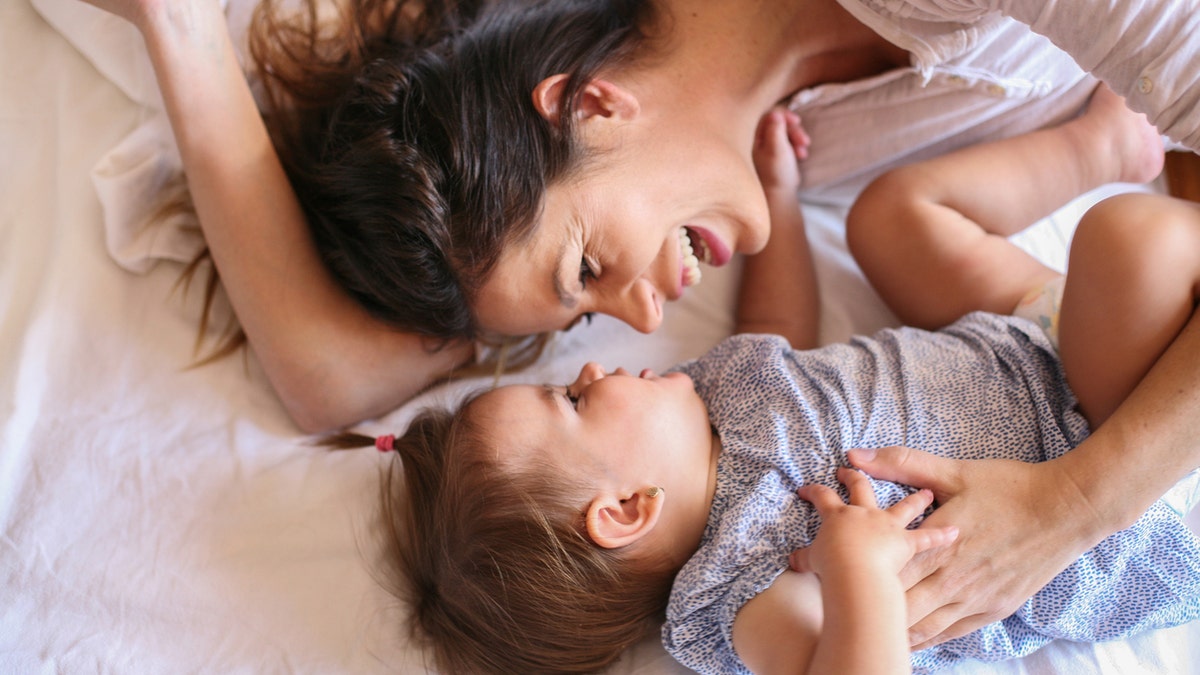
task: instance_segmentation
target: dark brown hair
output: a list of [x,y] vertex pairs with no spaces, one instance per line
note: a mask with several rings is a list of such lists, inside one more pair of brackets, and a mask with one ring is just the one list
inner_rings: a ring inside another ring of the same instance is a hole
[[[583,84],[601,68],[625,60],[642,41],[650,3],[637,0],[506,0],[501,2],[432,0],[416,5],[396,0],[358,0],[341,4],[338,21],[319,20],[316,0],[305,0],[301,13],[283,13],[277,0],[263,0],[252,26],[251,51],[266,93],[268,126],[308,219],[318,250],[339,283],[373,315],[404,330],[444,340],[481,337],[469,306],[505,247],[529,235],[549,185],[570,175],[582,159],[572,132],[574,101]],[[558,73],[570,74],[558,123],[546,122],[532,105],[532,91],[542,79]]]
[[[382,490],[382,524],[385,548],[384,576],[410,608],[413,632],[430,647],[439,668],[444,673],[582,673],[602,670],[661,623],[676,569],[664,559],[599,547],[588,538],[584,525],[585,489],[542,464],[520,469],[497,464],[497,451],[471,417],[469,402],[456,412],[425,411],[394,444],[398,457],[384,475]],[[373,444],[371,437],[345,434],[329,441],[338,448]]]

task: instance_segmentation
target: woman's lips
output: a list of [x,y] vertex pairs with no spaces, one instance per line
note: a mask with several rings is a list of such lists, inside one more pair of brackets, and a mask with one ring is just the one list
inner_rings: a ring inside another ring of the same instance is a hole
[[697,253],[701,250],[705,253],[699,257],[703,263],[716,267],[720,267],[728,263],[732,256],[731,249],[714,233],[704,228],[690,225],[687,228],[694,241],[698,238],[702,244]]
[[704,228],[688,225],[679,228],[678,233],[680,252],[680,271],[677,283],[669,299],[674,300],[681,296],[685,288],[695,286],[701,282],[703,274],[699,264],[703,263],[716,267],[724,266],[731,258],[731,251],[719,236]]

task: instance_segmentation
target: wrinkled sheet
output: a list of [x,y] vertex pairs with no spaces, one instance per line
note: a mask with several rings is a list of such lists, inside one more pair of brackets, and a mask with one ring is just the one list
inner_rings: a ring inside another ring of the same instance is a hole
[[[136,34],[130,28],[73,0],[10,0],[0,4],[0,626],[0,672],[99,672],[324,673],[421,672],[426,660],[404,630],[404,612],[372,576],[375,540],[371,533],[382,456],[373,451],[329,453],[316,447],[289,422],[251,353],[192,368],[200,298],[197,289],[176,288],[181,259],[198,243],[187,222],[147,229],[148,198],[177,163]],[[604,317],[558,341],[548,361],[514,379],[568,381],[584,361],[660,369],[704,351],[730,331],[737,269],[706,270],[704,283],[670,311],[664,330],[646,337]],[[1200,673],[1200,625],[1192,624],[1103,645],[1057,643],[1018,662],[955,669],[954,673]],[[833,212],[809,211],[825,304],[822,337],[829,342],[894,322],[848,261]],[[437,389],[383,419],[362,425],[368,434],[399,430],[417,409],[489,382],[477,380]],[[661,674],[681,672],[653,641],[628,653],[613,673]],[[1045,259],[1059,262],[1074,218],[1065,214],[1026,239]],[[245,17],[245,3],[233,3],[231,18]]]

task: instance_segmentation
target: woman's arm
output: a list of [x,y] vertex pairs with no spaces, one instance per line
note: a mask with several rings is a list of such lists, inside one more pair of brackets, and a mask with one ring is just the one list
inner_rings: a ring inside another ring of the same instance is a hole
[[133,22],[142,32],[153,63],[182,158],[201,226],[236,314],[267,375],[292,418],[307,432],[344,426],[393,409],[442,374],[469,358],[470,346],[460,344],[433,353],[419,336],[404,334],[372,318],[336,284],[323,265],[310,238],[304,217],[276,154],[239,65],[221,9],[216,1],[88,0]]
[[1131,525],[1151,504],[1187,473],[1200,465],[1200,318],[1196,313],[1156,365],[1112,416],[1076,449],[1053,461],[1032,465],[994,460],[959,461],[940,458],[907,448],[887,448],[876,453],[852,451],[851,463],[876,477],[932,489],[940,506],[925,522],[929,526],[956,524],[962,533],[953,547],[917,558],[906,568],[911,642],[920,649],[964,634],[1006,616],[1085,551],[1110,534]]

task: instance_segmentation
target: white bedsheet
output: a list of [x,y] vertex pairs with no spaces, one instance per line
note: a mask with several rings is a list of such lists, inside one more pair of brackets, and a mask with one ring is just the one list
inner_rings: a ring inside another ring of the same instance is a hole
[[[288,420],[251,355],[190,369],[199,297],[174,291],[179,264],[155,262],[196,243],[184,232],[138,230],[134,216],[124,217],[125,231],[106,230],[101,195],[112,218],[116,201],[135,214],[146,202],[119,180],[155,142],[168,167],[172,150],[156,117],[157,97],[133,30],[70,0],[7,0],[0,4],[0,631],[0,673],[355,673],[423,671],[424,657],[405,637],[403,612],[372,578],[370,525],[376,506],[378,470],[386,458],[372,451],[331,453],[312,447]],[[663,367],[700,353],[730,331],[735,269],[706,271],[704,283],[670,312],[665,329],[644,337],[606,318],[559,341],[551,358],[519,379],[567,381],[588,358],[610,366]],[[1022,661],[956,669],[955,673],[1200,673],[1200,625],[1194,624],[1108,644],[1055,644]],[[892,319],[850,266],[836,230],[836,214],[809,212],[820,258],[826,341],[885,325]],[[652,640],[623,659],[613,673],[680,673]],[[364,428],[371,433],[398,430],[420,405],[448,399],[475,382],[440,389]],[[1058,261],[1069,216],[1032,240]],[[139,177],[145,188],[161,168],[151,167]]]

